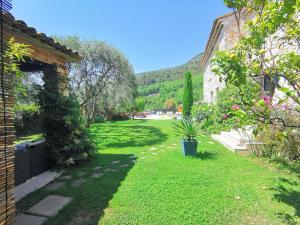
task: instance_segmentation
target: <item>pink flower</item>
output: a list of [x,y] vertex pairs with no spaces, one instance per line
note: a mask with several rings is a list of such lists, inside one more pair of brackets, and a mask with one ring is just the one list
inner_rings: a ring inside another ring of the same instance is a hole
[[264,101],[265,105],[270,105],[272,101],[272,97],[270,96],[268,96],[264,95],[266,96],[261,96],[261,99],[265,100]]
[[225,120],[229,118],[228,114],[224,114],[222,118],[224,119],[222,120]]
[[281,109],[286,110],[288,109],[288,105],[286,104],[282,104],[281,107]]
[[233,105],[232,108],[232,110],[236,111],[240,109],[240,106],[238,105]]

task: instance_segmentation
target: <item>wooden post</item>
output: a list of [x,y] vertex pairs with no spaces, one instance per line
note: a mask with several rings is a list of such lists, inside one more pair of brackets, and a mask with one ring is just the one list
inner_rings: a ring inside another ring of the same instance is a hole
[[4,74],[0,81],[0,224],[13,225],[15,222],[15,214],[14,185],[14,153],[15,155],[14,138],[15,134],[14,129],[13,104],[14,106],[14,75],[10,74]]

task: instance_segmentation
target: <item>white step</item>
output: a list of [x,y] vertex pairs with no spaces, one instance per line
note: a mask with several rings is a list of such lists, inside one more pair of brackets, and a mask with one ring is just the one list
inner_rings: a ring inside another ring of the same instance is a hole
[[241,146],[245,144],[248,141],[242,137],[237,133],[230,131],[231,132],[226,132],[222,131],[220,135],[224,137],[229,139],[237,145],[241,145]]
[[225,136],[232,140],[232,141],[238,143],[236,144],[244,145],[251,142],[252,140],[252,133],[250,134],[244,131],[232,130],[229,132],[221,132],[221,135]]
[[248,145],[243,145],[241,146],[237,144],[235,143],[237,142],[235,142],[230,139],[226,137],[221,135],[216,135],[214,134],[210,136],[212,137],[212,138],[217,141],[224,145],[225,147],[234,152],[241,152],[248,151],[247,146]]

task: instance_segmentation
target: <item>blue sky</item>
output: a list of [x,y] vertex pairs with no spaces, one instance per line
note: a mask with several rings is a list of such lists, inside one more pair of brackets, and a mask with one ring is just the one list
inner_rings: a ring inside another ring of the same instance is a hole
[[195,55],[203,51],[214,19],[219,16],[230,11],[224,5],[222,0],[41,0],[13,0],[13,15],[18,19],[24,20],[28,25],[36,28],[39,32],[43,32],[49,35],[53,34],[64,35],[75,35],[85,38],[92,38],[106,41],[118,48],[124,53],[134,67],[136,72],[141,72],[179,65],[184,63]]

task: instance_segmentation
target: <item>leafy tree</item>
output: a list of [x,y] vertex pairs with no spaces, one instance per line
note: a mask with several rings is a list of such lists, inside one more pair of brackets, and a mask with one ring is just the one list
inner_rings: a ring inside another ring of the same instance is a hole
[[142,112],[144,110],[145,106],[145,102],[144,98],[137,98],[135,101],[136,111],[138,112]]
[[191,114],[191,109],[193,105],[193,98],[192,81],[192,74],[191,72],[187,72],[186,74],[185,72],[185,82],[184,86],[183,101],[183,116],[185,117],[189,117]]
[[89,40],[83,41],[76,37],[68,37],[62,38],[56,37],[56,39],[80,53],[81,57],[81,62],[69,65],[71,90],[78,98],[81,109],[83,112],[89,123],[97,116],[102,115],[109,117],[115,112],[120,112],[125,111],[125,106],[130,105],[134,106],[134,100],[137,93],[134,72],[132,67],[128,61],[120,51],[107,43],[95,40]]
[[171,98],[169,99],[167,99],[164,104],[165,108],[168,110],[172,110],[173,111],[175,109],[176,105],[175,99]]
[[134,107],[133,112],[133,119],[135,116],[138,112],[143,112],[145,108],[145,99],[141,97],[137,98],[136,98]]

